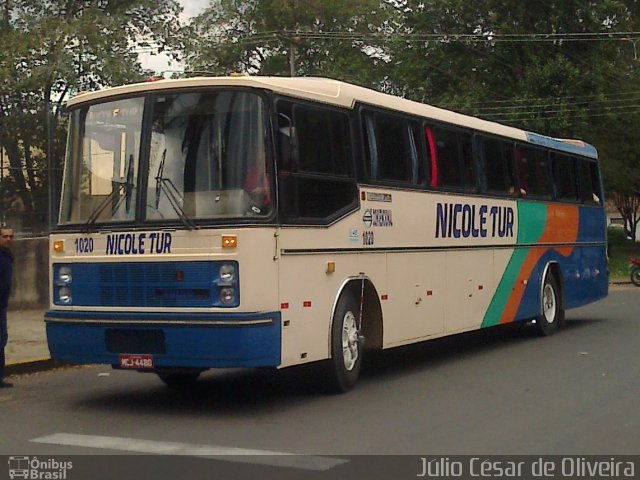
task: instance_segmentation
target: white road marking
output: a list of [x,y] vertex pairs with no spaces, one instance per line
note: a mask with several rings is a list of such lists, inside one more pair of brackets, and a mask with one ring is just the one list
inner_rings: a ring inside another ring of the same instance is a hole
[[195,456],[233,462],[254,464],[310,470],[324,471],[349,462],[345,459],[327,457],[295,454],[271,451],[175,442],[165,442],[131,438],[63,433],[57,433],[47,436],[31,439],[30,442],[92,448],[105,449],[150,454]]

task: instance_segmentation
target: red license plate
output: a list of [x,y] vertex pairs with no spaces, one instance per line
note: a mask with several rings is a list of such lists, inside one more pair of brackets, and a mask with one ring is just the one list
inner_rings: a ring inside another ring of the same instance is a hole
[[119,364],[120,368],[127,369],[150,369],[154,367],[153,356],[146,354],[119,354]]

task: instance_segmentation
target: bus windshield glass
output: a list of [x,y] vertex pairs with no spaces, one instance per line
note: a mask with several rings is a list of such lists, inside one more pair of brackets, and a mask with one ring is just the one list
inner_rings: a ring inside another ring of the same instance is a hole
[[[269,166],[267,160],[267,130],[264,104],[261,97],[250,92],[215,90],[154,95],[147,104],[142,96],[79,108],[72,112],[59,224],[100,224],[122,222],[181,222],[189,226],[198,221],[262,218],[271,215],[273,207]],[[143,114],[145,106],[151,109],[147,114],[149,129],[143,129]],[[139,183],[138,170],[144,178]]]
[[137,188],[136,190],[144,98],[135,98],[95,105],[73,111],[70,118],[69,138],[65,168],[61,209],[58,223],[63,224],[121,222],[131,221],[135,219]]

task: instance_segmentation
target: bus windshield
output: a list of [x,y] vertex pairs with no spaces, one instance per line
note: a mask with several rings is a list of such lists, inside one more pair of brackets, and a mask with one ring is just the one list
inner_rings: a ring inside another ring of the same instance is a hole
[[[72,113],[60,219],[60,224],[98,224],[128,221],[153,222],[183,222],[189,226],[198,220],[239,219],[261,218],[270,215],[273,209],[269,166],[267,162],[266,117],[261,97],[253,93],[238,91],[199,91],[156,95],[147,103],[150,131],[143,131],[144,97],[133,98],[80,108]],[[145,171],[146,181],[138,182],[138,171]],[[138,184],[145,186],[143,191],[138,191]]]

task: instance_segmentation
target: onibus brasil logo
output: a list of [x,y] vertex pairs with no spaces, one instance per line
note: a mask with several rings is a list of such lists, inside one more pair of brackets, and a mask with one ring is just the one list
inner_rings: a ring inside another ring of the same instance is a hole
[[60,461],[51,458],[43,459],[38,459],[38,457],[20,456],[10,456],[8,462],[9,478],[12,480],[17,478],[39,480],[67,480],[67,471],[73,468],[71,461]]

